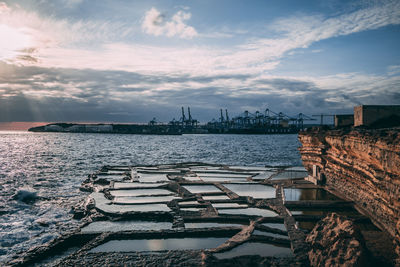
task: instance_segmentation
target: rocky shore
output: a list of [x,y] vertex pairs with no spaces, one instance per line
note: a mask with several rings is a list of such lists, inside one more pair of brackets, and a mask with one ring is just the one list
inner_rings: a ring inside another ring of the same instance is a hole
[[370,218],[377,226],[390,234],[397,251],[397,258],[400,254],[400,135],[400,128],[373,129],[359,128],[351,128],[334,130],[315,128],[299,133],[299,139],[302,144],[300,150],[303,163],[309,173],[314,175],[314,179],[330,191],[355,203],[355,208]]
[[[364,263],[367,254],[369,265],[393,265],[393,255],[385,252],[393,251],[392,247],[374,245],[391,243],[384,239],[385,233],[373,225],[368,217],[361,214],[354,209],[354,203],[329,193],[323,186],[313,184],[304,179],[309,175],[303,167],[254,167],[196,163],[180,163],[182,164],[147,166],[106,166],[91,175],[82,183],[81,190],[90,192],[90,196],[78,206],[73,207],[74,218],[80,222],[80,227],[43,246],[33,248],[9,263],[10,266],[29,266],[33,265],[48,266],[112,266],[116,265],[137,266],[307,266],[322,263],[337,265],[344,263]],[[353,241],[353,227],[361,230]],[[353,248],[352,253],[348,253],[348,243]]]

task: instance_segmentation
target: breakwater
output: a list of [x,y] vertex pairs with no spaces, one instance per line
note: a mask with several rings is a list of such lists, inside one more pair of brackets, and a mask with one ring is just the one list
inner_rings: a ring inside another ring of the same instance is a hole
[[170,135],[193,134],[293,134],[298,133],[300,128],[296,127],[286,127],[278,125],[267,125],[251,126],[247,125],[242,127],[229,127],[211,124],[203,125],[192,125],[170,124],[88,124],[61,123],[54,123],[46,125],[30,128],[29,131],[34,132],[56,132],[79,133],[105,133],[128,134],[143,134]]

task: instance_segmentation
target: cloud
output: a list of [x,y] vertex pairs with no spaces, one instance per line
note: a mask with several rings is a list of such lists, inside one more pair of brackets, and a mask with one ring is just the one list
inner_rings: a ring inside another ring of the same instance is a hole
[[[6,11],[7,15],[0,18],[0,22],[28,39],[28,44],[21,45],[19,49],[12,49],[8,53],[7,61],[21,64],[48,67],[75,68],[79,69],[118,70],[147,73],[159,73],[172,75],[184,73],[191,75],[200,74],[206,75],[223,74],[259,74],[275,69],[288,54],[309,46],[313,43],[325,39],[380,27],[387,25],[400,23],[400,1],[389,2],[381,4],[333,17],[315,16],[299,16],[278,20],[270,24],[270,28],[277,32],[274,38],[257,38],[243,41],[242,45],[213,46],[209,45],[171,46],[139,44],[126,39],[136,30],[129,23],[114,21],[97,21],[87,20],[72,21],[50,17],[42,17],[34,12],[17,9],[10,11]],[[149,34],[160,36],[175,36],[183,38],[197,37],[204,38],[204,34],[198,34],[194,28],[185,24],[190,17],[190,13],[179,11],[169,18],[153,7],[146,14],[142,24],[142,30]],[[224,31],[232,35],[237,34],[234,30]],[[0,46],[6,39],[0,37]]]
[[[384,75],[368,75],[361,73],[343,73],[321,76],[294,76],[270,75],[268,71],[276,68],[288,53],[297,51],[321,40],[400,23],[399,14],[400,10],[398,2],[386,2],[344,14],[330,17],[301,15],[276,21],[269,26],[278,34],[268,38],[243,39],[241,45],[202,45],[185,42],[185,46],[155,45],[137,43],[128,38],[135,29],[129,22],[113,21],[77,20],[73,21],[54,17],[46,17],[38,13],[0,4],[0,24],[5,30],[14,34],[17,46],[6,46],[4,35],[0,37],[0,54],[0,121],[19,120],[43,120],[48,121],[65,120],[146,122],[155,116],[163,122],[179,115],[180,105],[191,106],[198,119],[208,122],[220,108],[228,108],[231,115],[238,114],[245,110],[253,111],[268,108],[292,115],[301,112],[309,115],[322,112],[333,113],[351,109],[355,104],[400,104],[398,66],[390,66]],[[179,11],[169,18],[154,8],[147,12],[141,26],[145,33],[157,36],[173,36],[181,38],[205,37],[186,23],[190,18],[190,12]],[[237,35],[233,30],[221,32]]]
[[306,48],[316,42],[334,37],[347,35],[368,30],[372,30],[389,25],[396,24],[400,24],[400,1],[383,1],[379,4],[352,12],[332,17],[325,17],[321,15],[308,16],[303,15],[277,20],[268,27],[284,37],[274,39],[266,38],[260,38],[246,44],[241,45],[242,50],[237,54],[247,57],[255,58],[257,55],[264,60],[273,60],[283,58],[284,54],[295,49]]
[[171,20],[167,20],[166,16],[153,7],[148,11],[147,11],[143,20],[142,27],[143,31],[148,34],[156,36],[165,36],[172,37],[177,36],[184,39],[190,39],[198,35],[197,31],[191,26],[186,25],[185,22],[191,18],[191,13],[182,11],[178,11],[177,13],[172,16]]
[[310,115],[323,112],[342,113],[344,109],[350,112],[355,104],[398,104],[400,100],[398,89],[400,85],[400,77],[388,75],[365,75],[357,73],[332,75],[319,77],[303,77],[231,74],[202,76],[192,76],[185,74],[171,76],[122,71],[80,69],[43,68],[31,66],[17,66],[0,62],[0,121],[26,120],[47,121],[103,121],[146,122],[155,117],[164,122],[179,116],[179,107],[184,106],[191,106],[197,119],[205,122],[216,116],[220,108],[227,108],[232,116],[240,113],[247,109],[252,112],[268,108],[274,111],[294,115],[301,112]]

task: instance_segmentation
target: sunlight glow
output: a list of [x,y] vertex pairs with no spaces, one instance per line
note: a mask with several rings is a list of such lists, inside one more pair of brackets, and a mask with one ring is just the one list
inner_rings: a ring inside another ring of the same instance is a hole
[[0,23],[0,60],[5,60],[15,58],[19,54],[21,50],[30,46],[31,42],[31,37],[24,33],[20,29],[16,29]]

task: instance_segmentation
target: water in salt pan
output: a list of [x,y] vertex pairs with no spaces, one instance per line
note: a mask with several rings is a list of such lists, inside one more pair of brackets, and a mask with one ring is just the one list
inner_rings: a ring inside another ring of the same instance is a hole
[[194,208],[180,208],[181,211],[197,212],[199,212],[203,210],[205,210],[205,208],[196,208],[192,207]]
[[170,210],[166,204],[139,204],[135,205],[108,205],[108,207],[102,209],[106,212],[118,213],[131,212],[169,212]]
[[114,189],[119,189],[128,188],[132,189],[139,188],[154,188],[166,185],[169,183],[139,183],[133,182],[129,183],[119,182],[115,182],[114,185]]
[[262,243],[258,242],[246,242],[226,252],[212,254],[219,259],[224,259],[247,255],[258,255],[262,257],[292,257],[293,254],[290,248],[273,244]]
[[139,177],[139,181],[142,182],[158,182],[169,181],[166,174],[162,173],[138,173]]
[[267,186],[258,184],[224,184],[225,187],[232,191],[240,196],[250,196],[254,198],[275,198],[276,194],[275,192],[275,188],[271,186]]
[[122,179],[127,176],[123,174],[124,175],[100,175],[100,173],[97,177],[97,179],[105,179],[111,181],[115,180],[118,181],[122,180]]
[[274,171],[264,171],[266,172],[259,173],[259,174],[252,177],[253,180],[264,180],[270,178],[273,174],[277,173]]
[[287,168],[284,170],[291,171],[307,171],[305,167],[303,166],[294,166],[292,167]]
[[189,222],[185,223],[185,228],[202,228],[219,227],[240,227],[244,226],[242,224],[232,223],[214,222]]
[[136,251],[140,252],[149,251],[182,250],[194,250],[214,248],[219,246],[227,240],[227,238],[169,238],[167,239],[155,239],[133,240],[112,240],[90,250],[90,253],[99,252],[131,252]]
[[200,204],[196,201],[182,201],[178,203],[180,204],[178,205],[193,205]]
[[248,183],[250,182],[245,179],[233,178],[214,177],[213,177],[201,177],[201,181],[202,180],[206,182],[227,182],[244,183]]
[[233,203],[213,203],[212,205],[213,207],[218,209],[219,208],[247,208],[247,205],[243,204]]
[[291,210],[289,211],[293,214],[291,215],[308,215],[321,216],[325,216],[332,212],[334,212],[340,215],[352,217],[353,216],[358,216],[360,215],[357,211],[353,209],[345,210],[331,210],[333,209],[327,210],[319,210],[309,209],[305,209],[303,210]]
[[128,169],[111,169],[110,171],[110,168],[107,172],[107,173],[112,174],[124,174],[126,172],[130,172],[130,170]]
[[110,200],[106,199],[103,193],[96,192],[89,195],[94,199],[96,208],[103,212],[110,213],[114,213],[137,212],[169,212],[170,210],[166,204],[149,204],[141,205],[143,204],[131,205],[112,205]]
[[247,174],[229,173],[197,173],[197,175],[201,178],[219,178],[230,178],[234,179],[236,178],[240,178],[244,179],[253,175],[254,174],[249,173]]
[[267,232],[266,231],[254,230],[252,234],[255,235],[269,236],[269,237],[285,239],[289,239],[290,238],[286,235],[283,235],[275,233]]
[[284,171],[277,174],[272,177],[272,180],[291,179],[299,178],[303,178],[308,176],[308,172],[304,171]]
[[161,203],[168,202],[174,199],[176,199],[181,198],[173,195],[172,195],[168,195],[170,196],[154,196],[134,197],[118,197],[113,200],[114,205],[115,204],[136,204],[155,203]]
[[239,209],[218,209],[218,213],[220,214],[231,215],[244,215],[251,216],[270,217],[274,217],[279,215],[273,211],[264,209],[256,208],[241,208]]
[[310,188],[285,188],[284,191],[286,201],[294,201],[307,200],[305,201],[312,200],[340,200],[339,198],[332,194],[322,189]]
[[173,192],[165,189],[133,189],[131,190],[110,190],[111,195],[118,197],[128,197],[126,196],[133,197],[141,196],[160,195],[169,195],[174,194]]
[[200,181],[200,178],[197,176],[184,176],[183,178],[189,181]]
[[259,171],[263,171],[268,170],[270,169],[262,166],[229,166],[229,169],[236,169],[234,170],[238,169],[242,170]]
[[262,223],[262,225],[272,228],[275,228],[280,230],[285,231],[287,230],[284,224],[282,223]]
[[208,200],[212,202],[214,200],[229,200],[230,198],[226,195],[214,195],[212,196],[202,196],[203,200]]
[[182,186],[190,192],[193,193],[206,193],[221,192],[220,189],[212,185],[184,185],[186,186]]
[[141,221],[98,221],[89,224],[81,229],[81,233],[96,233],[109,232],[130,231],[156,230],[163,230],[172,228],[172,223],[168,222]]

